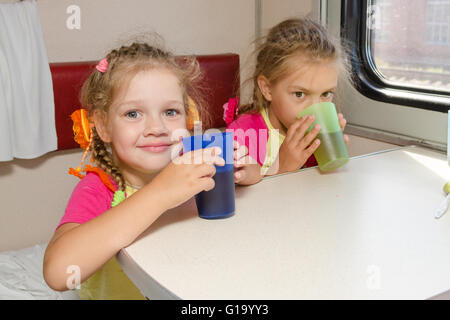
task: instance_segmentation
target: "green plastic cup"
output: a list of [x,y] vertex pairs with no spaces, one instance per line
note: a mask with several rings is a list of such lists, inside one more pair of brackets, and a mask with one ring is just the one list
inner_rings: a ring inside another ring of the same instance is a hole
[[312,105],[306,108],[299,113],[298,118],[304,116],[315,115],[315,120],[312,125],[307,129],[309,133],[317,123],[322,127],[317,137],[321,142],[319,146],[314,153],[314,155],[318,163],[319,169],[322,171],[331,171],[343,166],[349,161],[348,151],[344,140],[343,133],[340,126],[335,106],[332,102],[320,102]]

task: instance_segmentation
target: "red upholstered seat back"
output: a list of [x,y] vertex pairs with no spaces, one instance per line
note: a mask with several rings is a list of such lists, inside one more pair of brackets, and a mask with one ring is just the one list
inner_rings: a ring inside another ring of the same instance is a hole
[[[80,90],[83,83],[92,71],[98,61],[81,62],[51,63],[50,68],[52,75],[55,104],[55,114],[56,128],[58,140],[58,150],[70,149],[79,147],[73,138],[72,123],[70,116],[73,111],[81,107],[79,99]],[[218,55],[205,55],[197,56],[203,76],[200,86],[202,88],[201,92],[204,96],[209,115],[211,118],[211,127],[224,127],[225,123],[223,119],[223,105],[229,98],[237,95],[239,86],[239,55],[235,54],[222,54]],[[202,120],[206,122],[204,116],[202,114]],[[203,129],[209,129],[205,125]]]

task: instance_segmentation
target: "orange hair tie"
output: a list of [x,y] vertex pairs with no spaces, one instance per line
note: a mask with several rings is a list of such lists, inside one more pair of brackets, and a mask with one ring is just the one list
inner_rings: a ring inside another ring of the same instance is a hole
[[90,143],[91,131],[88,118],[86,109],[78,109],[71,114],[71,118],[73,122],[74,140],[79,144],[82,149],[87,149]]
[[[79,144],[81,148],[85,149],[81,161],[80,165],[75,169],[70,167],[68,173],[77,177],[81,179],[85,177],[81,172],[92,172],[96,173],[107,188],[113,192],[117,192],[115,185],[111,181],[108,174],[98,167],[94,167],[89,165],[85,165],[83,170],[82,168],[93,139],[92,129],[85,109],[79,109],[74,112],[71,115],[73,122],[74,140]],[[91,162],[93,160],[91,157]]]
[[188,98],[188,108],[186,120],[186,128],[189,130],[193,130],[195,122],[198,122],[200,119],[199,113],[196,105],[194,101],[189,97]]
[[81,179],[85,176],[81,174],[83,165],[91,144],[92,140],[92,130],[90,126],[89,120],[87,116],[87,109],[78,109],[71,114],[71,118],[73,122],[74,140],[79,144],[81,148],[85,150],[82,157],[80,165],[76,169],[70,168],[69,169],[68,173],[77,177]]

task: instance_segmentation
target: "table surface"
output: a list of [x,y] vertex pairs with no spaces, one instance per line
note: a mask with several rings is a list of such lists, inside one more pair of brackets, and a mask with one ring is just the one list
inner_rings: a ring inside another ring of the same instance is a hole
[[121,250],[117,257],[125,272],[143,293],[151,299],[427,299],[450,289],[450,212],[439,219],[434,219],[434,212],[445,197],[442,187],[450,178],[450,170],[445,155],[431,150],[410,146],[373,154],[352,158],[347,165],[331,173],[322,173],[316,168],[310,168],[291,173],[266,178],[256,185],[236,188],[236,211],[232,217],[220,220],[207,220],[198,218],[194,199],[177,208],[166,212],[130,246]]

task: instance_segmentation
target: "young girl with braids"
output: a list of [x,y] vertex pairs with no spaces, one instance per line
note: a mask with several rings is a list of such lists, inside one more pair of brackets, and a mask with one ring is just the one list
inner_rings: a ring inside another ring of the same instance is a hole
[[[321,143],[316,137],[320,130],[318,123],[307,135],[307,130],[314,121],[314,116],[297,119],[297,115],[305,108],[315,103],[332,100],[336,90],[339,75],[349,78],[348,64],[339,42],[333,40],[321,25],[309,19],[289,19],[278,24],[271,29],[257,50],[256,67],[251,80],[253,84],[253,94],[251,103],[239,106],[238,99],[231,99],[224,106],[224,118],[227,123],[227,131],[234,132],[235,139],[242,145],[246,146],[254,164],[245,168],[246,175],[241,184],[258,182],[262,176],[292,171],[305,167],[317,165],[313,153]],[[343,131],[346,123],[343,115],[338,113],[340,125]],[[348,145],[348,136],[344,134],[344,139]]]
[[[200,192],[214,188],[215,165],[225,165],[216,149],[207,149],[186,153],[180,156],[181,146],[179,132],[191,125],[196,114],[191,102],[196,100],[194,81],[199,74],[199,67],[195,58],[182,69],[175,61],[172,55],[162,50],[143,43],[135,43],[111,52],[100,62],[82,87],[81,102],[87,111],[81,110],[73,113],[75,138],[86,150],[90,150],[97,166],[86,165],[82,174],[81,166],[70,171],[82,179],[74,189],[63,216],[46,250],[43,269],[44,277],[48,285],[55,290],[67,290],[72,266],[78,267],[81,282],[80,297],[84,299],[144,299],[139,291],[126,276],[115,258],[115,254],[122,248],[129,245],[165,211],[181,204]],[[174,155],[179,156],[178,161],[171,161]],[[239,158],[243,157],[236,151],[235,156]]]

